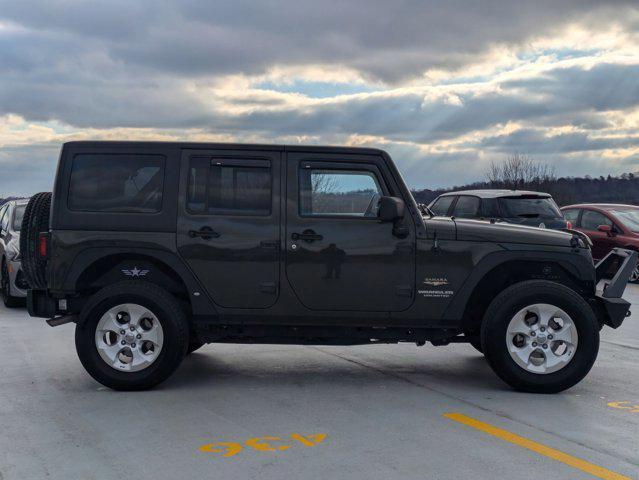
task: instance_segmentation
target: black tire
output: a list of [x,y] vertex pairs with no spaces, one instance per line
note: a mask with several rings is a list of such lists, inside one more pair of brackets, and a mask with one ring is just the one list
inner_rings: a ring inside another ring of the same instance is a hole
[[[91,297],[82,310],[75,334],[76,349],[82,365],[93,378],[100,383],[115,390],[126,390],[130,391],[150,389],[167,379],[178,367],[186,354],[189,343],[189,330],[186,316],[176,299],[169,293],[156,285],[141,281],[133,281],[120,282],[104,288]],[[105,362],[99,355],[95,342],[95,330],[102,315],[110,308],[123,303],[135,303],[151,310],[159,320],[164,332],[164,343],[157,359],[150,365],[142,370],[134,372],[125,372],[117,370]]]
[[48,232],[49,228],[49,224],[52,194],[49,192],[43,192],[35,194],[31,197],[26,207],[21,226],[20,244],[20,248],[22,259],[22,268],[27,282],[31,288],[40,289],[44,289],[47,287],[46,280],[46,259],[39,255],[38,248],[39,236],[41,232]]
[[[572,387],[585,377],[595,362],[599,347],[599,325],[593,311],[586,301],[575,291],[561,284],[540,280],[533,280],[519,283],[507,288],[494,299],[485,313],[481,330],[481,341],[485,356],[489,364],[498,376],[515,390],[534,393],[557,393]],[[553,373],[543,374],[530,372],[519,366],[510,356],[505,339],[509,322],[516,313],[527,306],[537,303],[547,303],[559,307],[570,316],[577,330],[578,338],[577,348],[570,362],[561,369]]]
[[10,279],[7,265],[5,260],[3,258],[1,267],[0,288],[1,293],[3,298],[3,303],[5,307],[10,308],[15,308],[23,305],[24,301],[22,298],[13,296],[10,293]]
[[191,340],[188,346],[187,355],[189,355],[194,352],[196,351],[205,345],[206,344],[202,342],[197,340]]
[[483,354],[484,353],[483,350],[481,343],[481,339],[480,337],[476,337],[476,338],[471,339],[469,343],[473,347],[479,352]]
[[635,268],[631,274],[629,280],[629,282],[635,284],[639,283],[639,261],[638,259],[637,266],[636,264]]

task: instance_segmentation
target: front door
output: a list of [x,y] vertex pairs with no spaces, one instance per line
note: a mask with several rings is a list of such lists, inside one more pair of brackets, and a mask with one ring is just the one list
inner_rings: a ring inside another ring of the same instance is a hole
[[380,158],[372,155],[307,154],[296,152],[287,154],[287,170],[286,276],[300,303],[313,310],[347,311],[352,310],[377,312],[405,310],[412,304],[414,296],[415,262],[415,230],[411,220],[408,216],[404,221],[409,228],[408,236],[395,236],[392,223],[380,223],[377,218],[377,204],[380,196],[397,195],[397,188]]
[[280,152],[264,151],[185,150],[182,155],[180,205],[177,240],[179,253],[186,261],[213,301],[219,306],[233,308],[266,308],[275,303],[279,289],[280,209]]

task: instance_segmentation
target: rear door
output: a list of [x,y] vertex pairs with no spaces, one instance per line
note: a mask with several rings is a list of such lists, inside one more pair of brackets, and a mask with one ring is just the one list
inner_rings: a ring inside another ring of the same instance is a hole
[[279,290],[280,208],[280,152],[265,151],[213,150],[184,150],[182,156],[180,205],[182,210],[178,216],[178,250],[216,304],[227,308],[267,308],[275,303]]
[[286,273],[288,282],[301,303],[311,310],[343,311],[348,310],[385,312],[404,310],[412,304],[414,296],[415,268],[415,229],[407,211],[405,223],[409,228],[408,236],[401,238],[393,235],[393,223],[380,223],[377,218],[377,203],[381,196],[400,195],[380,157],[364,155],[338,154],[306,154],[299,152],[290,152],[287,159]]

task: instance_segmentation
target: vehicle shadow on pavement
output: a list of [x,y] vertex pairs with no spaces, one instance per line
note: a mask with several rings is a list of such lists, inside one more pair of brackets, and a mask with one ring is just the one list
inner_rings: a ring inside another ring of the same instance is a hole
[[481,391],[507,391],[511,390],[496,377],[482,356],[473,352],[462,356],[439,357],[436,361],[430,361],[427,356],[407,359],[396,356],[390,359],[378,356],[364,359],[357,355],[329,354],[324,362],[317,358],[299,361],[292,358],[274,361],[270,355],[243,357],[236,362],[212,350],[194,353],[184,360],[180,368],[160,389],[200,388],[205,389],[224,386],[228,387],[252,389],[265,385],[271,387],[316,387],[324,385],[328,388],[348,387],[354,384],[363,389],[368,385],[376,388],[385,383],[390,386],[397,382],[409,383],[415,386],[436,390],[452,387]]

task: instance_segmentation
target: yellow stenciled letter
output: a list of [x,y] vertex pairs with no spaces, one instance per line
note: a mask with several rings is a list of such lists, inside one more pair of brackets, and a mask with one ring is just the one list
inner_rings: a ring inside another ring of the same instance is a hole
[[277,446],[273,447],[267,442],[271,441],[273,442],[282,440],[278,437],[264,436],[266,437],[258,437],[247,440],[245,444],[256,450],[261,451],[268,451],[272,452],[285,450],[290,448],[290,446],[284,445]]
[[224,451],[223,457],[231,457],[237,454],[242,450],[242,446],[238,443],[230,442],[218,442],[204,445],[199,448],[199,451],[207,453],[223,453]]
[[303,436],[296,433],[292,433],[291,438],[299,442],[305,446],[312,447],[317,445],[325,439],[327,435],[325,434],[315,434]]

